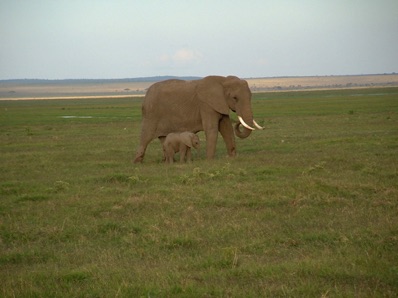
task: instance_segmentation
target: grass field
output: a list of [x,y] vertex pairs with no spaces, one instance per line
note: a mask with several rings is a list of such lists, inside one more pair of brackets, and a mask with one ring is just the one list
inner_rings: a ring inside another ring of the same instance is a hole
[[224,144],[220,138],[215,161],[205,161],[205,149],[195,155],[193,164],[166,165],[161,163],[161,149],[158,141],[150,144],[143,164],[132,164],[140,129],[140,99],[123,98],[25,101],[0,101],[1,174],[0,179],[0,297],[397,297],[398,288],[398,88],[260,93],[253,96],[254,117],[267,129],[253,132],[247,140],[237,140],[238,158],[227,158]]

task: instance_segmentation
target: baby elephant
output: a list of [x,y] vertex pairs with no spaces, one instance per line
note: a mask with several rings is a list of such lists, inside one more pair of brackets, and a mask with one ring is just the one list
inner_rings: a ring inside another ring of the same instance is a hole
[[188,161],[192,161],[191,148],[199,149],[200,143],[199,137],[195,134],[191,132],[182,132],[180,133],[172,133],[168,134],[163,143],[163,149],[165,157],[165,162],[172,163],[174,162],[174,157],[175,153],[180,152],[180,162]]

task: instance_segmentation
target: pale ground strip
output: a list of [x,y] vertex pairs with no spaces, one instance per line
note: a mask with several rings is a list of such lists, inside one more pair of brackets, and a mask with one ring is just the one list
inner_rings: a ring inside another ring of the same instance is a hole
[[288,88],[294,89],[309,88],[339,88],[360,86],[361,87],[369,87],[377,85],[398,85],[398,75],[394,74],[390,75],[377,75],[355,76],[325,76],[303,77],[294,77],[272,78],[259,78],[247,79],[248,82],[251,89],[279,89],[278,87],[283,89]]
[[[146,91],[154,82],[120,82],[98,83],[77,83],[53,82],[42,84],[25,84],[23,82],[13,83],[4,81],[0,83],[0,100],[35,99],[66,99],[70,98],[127,97],[143,97]],[[398,86],[398,74],[388,74],[384,75],[341,76],[288,77],[264,78],[252,78],[246,79],[250,87],[253,92],[273,91],[296,90],[328,89],[349,88],[377,87],[382,86]]]

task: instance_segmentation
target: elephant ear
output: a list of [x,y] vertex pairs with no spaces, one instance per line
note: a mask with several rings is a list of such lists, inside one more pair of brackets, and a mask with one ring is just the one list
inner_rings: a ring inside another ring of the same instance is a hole
[[217,77],[209,77],[208,79],[203,81],[198,87],[197,93],[199,100],[207,104],[220,114],[229,115],[229,109],[228,105],[226,101],[226,95],[224,91],[224,88],[222,84],[225,78]]
[[183,143],[187,146],[191,148],[193,147],[192,138],[192,134],[194,133],[186,132],[182,132],[180,135],[182,143]]
[[228,97],[232,94],[237,92],[237,90],[244,88],[248,88],[248,87],[247,83],[243,80],[242,80],[235,76],[228,76],[224,82],[223,84],[224,90],[226,97]]

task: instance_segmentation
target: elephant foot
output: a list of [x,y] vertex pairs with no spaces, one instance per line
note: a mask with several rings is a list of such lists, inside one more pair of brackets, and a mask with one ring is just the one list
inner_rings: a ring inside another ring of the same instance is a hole
[[138,163],[142,163],[142,162],[144,158],[144,156],[142,155],[137,155],[134,160],[133,163],[136,163],[134,164]]
[[229,153],[229,157],[236,157],[237,154],[236,151],[232,151],[234,152]]

